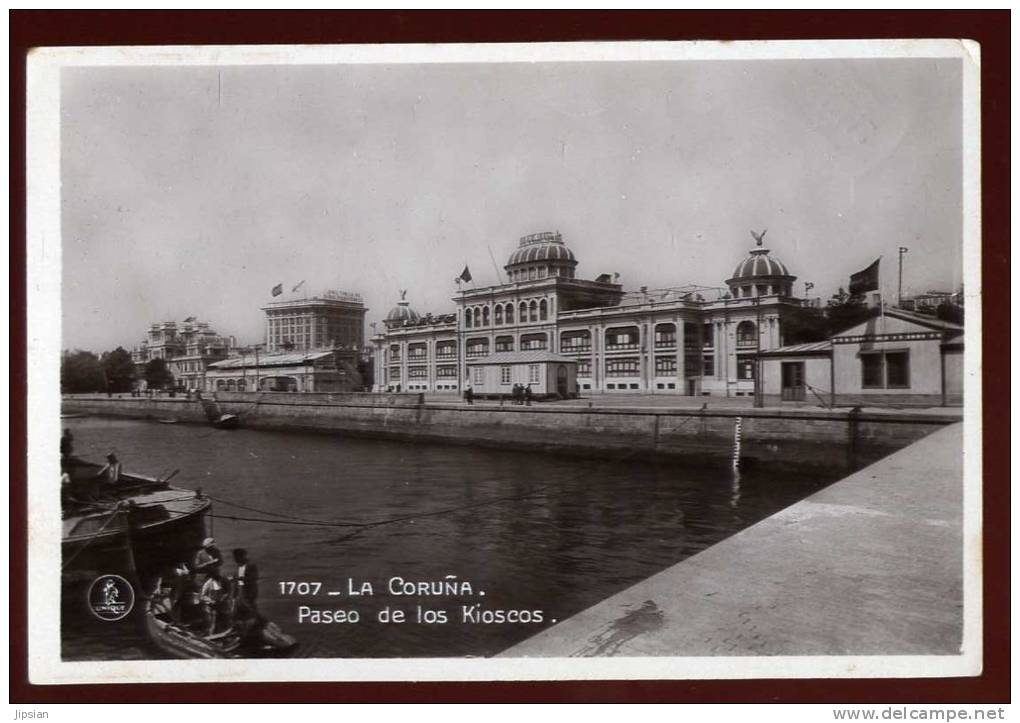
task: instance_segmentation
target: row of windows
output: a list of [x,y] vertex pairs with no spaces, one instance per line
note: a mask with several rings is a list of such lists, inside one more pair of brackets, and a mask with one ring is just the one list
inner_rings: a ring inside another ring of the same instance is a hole
[[751,297],[754,291],[756,296],[765,296],[770,294],[779,295],[792,296],[792,285],[788,284],[772,284],[771,286],[766,284],[750,284],[739,287],[738,297],[747,298]]
[[515,269],[510,273],[510,280],[513,282],[541,279],[552,277],[574,278],[574,270],[568,267],[548,266],[531,266],[531,267]]
[[[540,301],[520,302],[518,309],[520,323],[546,321],[549,316],[549,303],[544,299]],[[464,312],[464,326],[468,328],[490,326],[490,306],[466,308]],[[494,325],[511,324],[515,323],[515,307],[513,303],[497,304],[492,307],[491,318]]]

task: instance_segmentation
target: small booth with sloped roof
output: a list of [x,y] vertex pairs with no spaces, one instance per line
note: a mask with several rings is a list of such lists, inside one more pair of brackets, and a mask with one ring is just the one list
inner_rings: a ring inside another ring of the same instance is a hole
[[469,384],[475,396],[495,398],[512,395],[514,385],[530,386],[532,395],[537,398],[573,398],[577,396],[577,362],[573,359],[543,350],[527,350],[514,352],[497,352],[467,362]]

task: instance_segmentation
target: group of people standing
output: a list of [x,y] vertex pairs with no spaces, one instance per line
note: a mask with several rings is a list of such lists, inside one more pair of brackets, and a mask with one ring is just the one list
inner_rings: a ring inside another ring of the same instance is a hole
[[532,389],[530,384],[525,385],[521,384],[514,384],[512,391],[512,397],[514,404],[530,406],[533,399]]
[[206,637],[228,631],[236,626],[254,625],[262,621],[257,606],[259,577],[257,566],[251,562],[245,549],[237,548],[232,553],[235,569],[231,576],[223,573],[223,557],[213,538],[207,537],[189,564],[181,563],[175,567],[168,581],[160,580],[159,589],[162,593],[162,611],[181,624],[200,624]]

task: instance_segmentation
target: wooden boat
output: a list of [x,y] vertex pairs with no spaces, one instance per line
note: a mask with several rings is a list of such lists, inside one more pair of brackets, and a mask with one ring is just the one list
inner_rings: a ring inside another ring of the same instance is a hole
[[105,485],[95,480],[102,466],[73,457],[62,459],[62,472],[67,476],[62,491],[62,570],[66,573],[120,570],[132,573],[142,572],[190,558],[206,536],[206,519],[211,509],[211,501],[198,492],[169,485],[171,475],[162,479],[122,473],[116,486]]
[[177,424],[179,420],[175,418],[164,418],[162,419],[157,419],[156,421],[162,424]]
[[200,398],[203,409],[210,424],[214,427],[220,429],[234,429],[238,427],[240,420],[238,416],[234,414],[224,413],[216,401]]
[[247,634],[233,629],[208,637],[172,619],[169,614],[160,610],[158,605],[148,602],[145,611],[145,629],[152,642],[163,651],[178,658],[197,659],[285,657],[291,655],[297,647],[297,641],[270,621],[263,621]]
[[211,422],[213,426],[219,429],[236,429],[239,425],[239,416],[232,414],[223,414]]

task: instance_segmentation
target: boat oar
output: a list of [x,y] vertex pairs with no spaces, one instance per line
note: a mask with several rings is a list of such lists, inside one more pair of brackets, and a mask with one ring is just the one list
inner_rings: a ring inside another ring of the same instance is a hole
[[176,469],[172,472],[166,477],[158,481],[161,483],[166,483],[176,475],[177,475],[180,470]]

